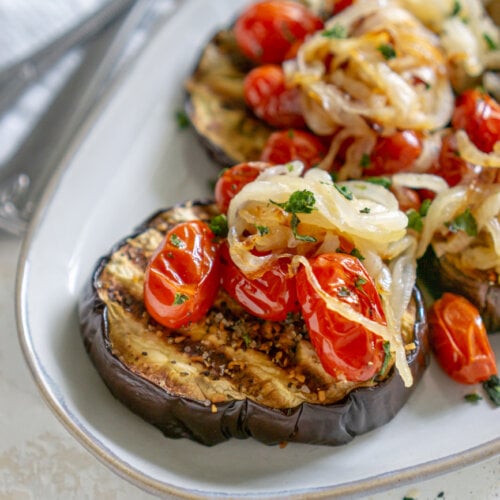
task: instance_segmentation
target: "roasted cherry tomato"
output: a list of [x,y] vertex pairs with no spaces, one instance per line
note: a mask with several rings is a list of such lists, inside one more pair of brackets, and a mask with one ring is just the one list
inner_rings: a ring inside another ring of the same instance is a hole
[[243,53],[253,61],[260,64],[275,63],[280,64],[292,52],[297,45],[301,44],[307,35],[315,32],[323,27],[322,20],[305,7],[297,2],[288,0],[270,0],[254,4],[244,11],[235,24],[234,31],[237,43]]
[[256,116],[274,127],[281,128],[301,128],[305,126],[305,122],[302,113],[300,92],[298,88],[287,88],[283,70],[280,66],[267,64],[253,69],[246,76],[244,82],[244,97],[247,104],[252,110]]
[[302,160],[306,169],[310,168],[320,163],[327,153],[327,149],[318,137],[305,131],[294,129],[276,131],[270,135],[262,152],[261,159],[274,164],[285,164],[293,160]]
[[289,273],[290,258],[279,259],[277,263],[260,277],[255,279],[249,279],[243,273],[232,261],[227,244],[223,244],[221,253],[222,271],[222,286],[247,312],[262,319],[273,321],[282,321],[286,319],[288,314],[299,311],[295,283],[295,277]]
[[214,235],[206,223],[197,220],[178,224],[167,233],[163,241],[148,263],[145,276],[144,293],[144,299],[147,310],[152,317],[161,324],[169,328],[178,328],[192,321],[197,321],[201,319],[212,305],[218,290],[220,282],[220,269],[219,250]]
[[477,308],[463,297],[450,293],[446,293],[430,307],[428,316],[429,334],[430,342],[439,364],[448,375],[456,381],[465,384],[475,384],[486,380],[493,375],[497,373],[495,357],[488,339],[487,333]]
[[414,163],[420,155],[422,151],[422,141],[420,136],[417,132],[409,130],[399,131],[387,137],[379,137],[371,154],[369,163],[365,169],[365,174],[370,176],[377,175],[387,175],[410,170]]
[[452,187],[458,184],[470,182],[479,173],[480,169],[472,164],[467,162],[459,156],[455,135],[451,133],[446,135],[442,139],[441,149],[437,163],[432,168],[430,172],[442,177],[446,180],[450,187]]
[[455,109],[452,118],[452,126],[456,129],[463,129],[477,148],[484,152],[491,153],[496,142],[500,140],[500,104],[487,94],[476,89],[465,90],[461,95],[456,98]]
[[[343,377],[351,381],[359,382],[369,380],[380,372],[385,357],[382,338],[373,333],[360,324],[352,321],[329,309],[325,301],[310,282],[305,267],[301,267],[296,277],[297,293],[303,316],[307,324],[310,338],[325,370],[336,378]],[[329,295],[337,298],[362,315],[380,324],[386,324],[385,315],[374,282],[359,259],[353,256],[340,253],[322,254],[311,260],[312,271],[322,289]]]
[[245,162],[224,170],[217,180],[215,187],[215,200],[218,208],[221,213],[226,213],[228,209],[231,199],[247,184],[255,180],[262,171],[272,165],[266,162]]
[[335,15],[339,13],[343,10],[352,5],[353,1],[354,0],[333,0],[334,7],[333,10],[333,14]]

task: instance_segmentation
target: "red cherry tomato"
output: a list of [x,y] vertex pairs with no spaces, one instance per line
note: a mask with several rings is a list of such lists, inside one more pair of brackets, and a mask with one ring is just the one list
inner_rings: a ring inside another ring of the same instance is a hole
[[466,183],[471,181],[479,172],[477,167],[467,162],[459,156],[455,135],[449,134],[443,137],[442,142],[441,149],[437,164],[432,167],[431,172],[444,178],[451,187],[461,183]]
[[243,273],[232,261],[227,244],[223,244],[221,253],[222,271],[222,286],[247,312],[262,319],[273,321],[284,321],[289,313],[298,312],[299,308],[296,295],[295,278],[289,272],[290,258],[279,259],[277,263],[260,277],[255,279],[249,279]]
[[302,113],[300,92],[298,88],[287,88],[283,70],[280,66],[267,64],[253,69],[246,76],[244,82],[244,97],[247,104],[250,107],[257,117],[265,121],[273,127],[282,128],[301,128],[305,126],[305,122]]
[[310,168],[320,163],[327,153],[327,149],[318,137],[310,133],[300,130],[291,129],[276,131],[270,135],[262,152],[261,156],[261,160],[276,164],[285,164],[293,160],[302,160],[306,169]]
[[[345,377],[351,381],[365,381],[375,376],[381,369],[384,359],[383,340],[360,324],[354,322],[327,308],[326,302],[318,293],[308,279],[306,271],[303,266],[296,276],[298,300],[301,305],[302,313],[307,325],[311,341],[326,371],[335,377]],[[339,253],[321,255],[310,261],[313,273],[322,288],[327,294],[344,302],[363,315],[380,324],[386,324],[384,312],[374,282],[359,259],[353,256]]]
[[465,384],[473,384],[487,380],[491,376],[497,373],[495,357],[488,339],[487,333],[477,308],[464,297],[450,293],[446,293],[430,307],[428,316],[429,334],[430,342],[439,364],[448,375],[456,381]]
[[333,15],[337,14],[351,5],[352,5],[353,1],[354,0],[334,0],[333,2],[334,6]]
[[366,175],[387,175],[410,170],[416,160],[420,155],[422,151],[422,140],[417,132],[409,130],[395,132],[393,135],[386,137],[380,137],[377,141],[375,146],[370,156],[370,160],[369,164],[364,171]]
[[218,208],[221,213],[226,213],[228,209],[231,199],[247,184],[255,180],[263,170],[271,166],[271,163],[261,162],[245,162],[224,170],[217,180],[215,187],[215,200]]
[[465,91],[457,97],[455,104],[455,109],[452,118],[452,124],[455,129],[463,129],[477,148],[484,152],[491,153],[496,142],[500,140],[500,104],[487,94],[475,89],[471,89]]
[[250,59],[259,64],[275,63],[279,64],[284,61],[292,47],[303,42],[307,35],[315,32],[323,27],[322,20],[305,7],[297,2],[286,0],[270,0],[254,4],[244,11],[235,24],[234,31],[237,43],[243,53]]
[[150,315],[161,324],[169,328],[178,328],[192,321],[197,321],[201,319],[212,305],[218,290],[220,279],[220,268],[218,244],[214,241],[215,237],[207,224],[201,221],[196,220],[178,224],[167,233],[163,241],[148,263],[145,274],[144,295],[145,306]]

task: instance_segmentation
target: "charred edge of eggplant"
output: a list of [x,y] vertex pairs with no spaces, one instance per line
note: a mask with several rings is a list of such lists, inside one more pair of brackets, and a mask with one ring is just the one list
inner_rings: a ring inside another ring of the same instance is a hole
[[[205,90],[210,89],[210,98],[217,101],[218,108],[224,113],[230,111],[241,114],[235,129],[238,137],[237,145],[232,140],[231,147],[227,147],[230,139],[221,132],[217,138],[208,136],[203,126],[200,126],[198,109],[195,104],[194,92],[188,88],[193,86],[194,81],[200,86],[204,79],[200,77],[202,65],[207,53],[211,49],[215,49],[219,55],[219,59],[225,63],[230,64],[234,71],[244,74],[254,68],[255,64],[243,55],[234,43],[228,51],[221,39],[231,38],[232,23],[227,29],[220,30],[213,34],[204,47],[195,63],[188,79],[189,85],[186,85],[184,100],[184,109],[191,122],[192,127],[201,145],[218,167],[227,168],[244,161],[259,161],[261,149],[253,144],[257,137],[264,147],[263,141],[275,130],[255,116],[247,106],[243,98],[237,99],[219,92],[213,87],[202,83]],[[244,133],[245,129],[256,131],[256,133]],[[237,127],[241,127],[241,135],[238,131]],[[232,149],[235,154],[230,154]],[[241,81],[243,85],[243,75]]]
[[[215,404],[217,412],[213,412],[213,406],[173,395],[129,370],[111,351],[106,306],[97,294],[97,286],[100,275],[114,250],[119,248],[129,238],[124,238],[109,254],[100,258],[91,279],[87,282],[79,303],[79,314],[82,338],[89,356],[98,372],[112,394],[132,411],[157,428],[166,436],[172,438],[188,438],[207,446],[211,446],[233,438],[243,439],[251,437],[267,445],[291,442],[337,446],[348,443],[356,436],[381,426],[390,421],[404,405],[417,385],[429,362],[426,315],[421,294],[416,286],[413,292],[415,306],[414,340],[415,349],[407,355],[414,382],[408,389],[395,369],[386,379],[375,386],[354,389],[341,401],[327,405],[304,403],[296,407],[287,409],[273,409],[247,399]],[[206,202],[194,202],[187,205],[181,204],[169,209],[159,211],[141,224],[135,234],[151,226],[152,221],[163,214],[181,207],[192,206],[203,208]]]
[[455,266],[445,255],[439,258],[430,246],[424,256],[419,260],[417,269],[419,276],[435,299],[439,298],[444,292],[449,292],[464,296],[478,308],[486,329],[490,334],[500,332],[500,285],[486,281],[482,281],[473,276],[466,274]]

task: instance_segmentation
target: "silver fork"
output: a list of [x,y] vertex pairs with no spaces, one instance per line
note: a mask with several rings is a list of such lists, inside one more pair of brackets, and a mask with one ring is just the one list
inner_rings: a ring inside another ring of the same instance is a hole
[[89,39],[86,43],[84,60],[58,94],[16,154],[0,169],[0,228],[16,235],[21,235],[26,231],[30,220],[48,182],[65,153],[69,144],[101,96],[104,90],[133,57],[140,51],[141,46],[136,45],[131,51],[128,46],[131,36],[139,29],[144,35],[140,40],[146,41],[162,20],[174,13],[181,0],[162,0],[172,8],[157,9],[158,0],[136,0],[133,6],[127,13],[99,31],[98,36]]

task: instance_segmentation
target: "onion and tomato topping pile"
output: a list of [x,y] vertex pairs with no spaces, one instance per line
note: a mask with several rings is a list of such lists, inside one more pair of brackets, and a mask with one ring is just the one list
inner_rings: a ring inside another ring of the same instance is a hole
[[401,321],[410,300],[415,280],[415,264],[416,238],[407,230],[408,218],[400,209],[396,197],[382,185],[364,181],[334,182],[328,173],[318,168],[305,169],[301,162],[278,165],[257,162],[240,164],[223,172],[215,186],[216,202],[221,214],[213,219],[210,225],[196,221],[180,224],[169,231],[147,267],[144,296],[147,309],[156,320],[168,328],[180,328],[203,317],[210,307],[220,286],[249,313],[258,318],[271,321],[286,321],[289,316],[300,313],[306,325],[310,339],[325,370],[337,380],[365,382],[386,372],[388,360],[394,362],[406,385],[412,385],[412,376],[406,361],[406,346],[401,334]]

